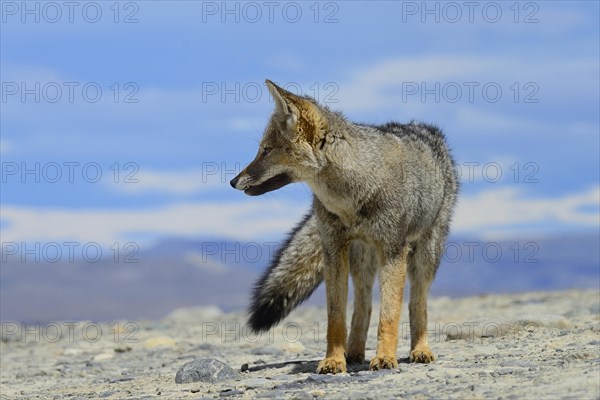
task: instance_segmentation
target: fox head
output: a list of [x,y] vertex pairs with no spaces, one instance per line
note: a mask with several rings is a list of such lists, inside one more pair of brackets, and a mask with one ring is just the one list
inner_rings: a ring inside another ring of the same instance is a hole
[[257,155],[230,183],[235,189],[242,190],[248,195],[254,196],[278,189],[290,183],[309,180],[314,177],[322,163],[322,157],[320,153],[324,146],[328,126],[323,109],[311,98],[298,96],[279,87],[269,80],[265,81],[275,104],[275,109],[261,139]]

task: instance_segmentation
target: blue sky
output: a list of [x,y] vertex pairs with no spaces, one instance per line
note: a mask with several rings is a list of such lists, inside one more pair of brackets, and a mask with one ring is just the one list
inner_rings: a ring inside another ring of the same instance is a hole
[[164,237],[222,237],[247,240],[280,238],[310,206],[310,191],[300,183],[258,198],[250,198],[230,188],[227,181],[252,158],[272,106],[263,83],[266,77],[342,111],[351,119],[363,122],[409,121],[415,119],[437,124],[445,131],[461,169],[463,185],[453,232],[484,237],[513,237],[599,230],[599,108],[599,7],[596,1],[475,2],[471,10],[461,2],[226,2],[167,1],[77,3],[71,11],[61,3],[2,1],[1,60],[2,242],[77,240],[107,243],[137,240],[149,243]]

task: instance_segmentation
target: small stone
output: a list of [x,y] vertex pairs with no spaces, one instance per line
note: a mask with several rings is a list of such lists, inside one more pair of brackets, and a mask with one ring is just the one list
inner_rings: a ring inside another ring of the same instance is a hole
[[306,386],[306,382],[301,380],[296,380],[298,381],[284,383],[280,385],[277,385],[273,388],[277,389],[292,390],[301,389],[305,387]]
[[249,365],[248,363],[244,363],[241,367],[241,372],[247,372],[249,369]]
[[294,393],[290,398],[290,399],[295,400],[310,400],[314,399],[314,396],[308,392],[300,391],[301,392]]
[[67,348],[63,350],[62,354],[65,356],[77,356],[83,353],[83,350],[76,348]]
[[488,345],[478,345],[476,349],[474,349],[475,353],[475,357],[479,357],[486,356],[494,355],[498,353],[498,349],[496,346]]
[[265,387],[266,386],[273,386],[273,382],[270,380],[263,378],[252,378],[250,379],[244,379],[244,380],[240,382],[240,386],[244,386],[248,389]]
[[134,378],[130,376],[125,376],[127,377],[109,378],[108,381],[110,383],[114,383],[131,381],[135,379]]
[[283,351],[279,349],[274,347],[266,346],[267,347],[262,347],[253,349],[251,350],[251,354],[258,355],[269,355],[278,356],[283,354]]
[[124,353],[132,350],[132,347],[129,346],[125,344],[119,344],[113,348],[116,353]]
[[265,377],[265,379],[274,380],[272,381],[290,382],[296,380],[297,378],[296,376],[288,374],[276,374],[278,375],[269,376]]
[[420,389],[418,390],[414,390],[406,392],[404,396],[406,396],[408,398],[429,398],[431,397],[428,392],[424,389]]
[[519,326],[524,327],[532,327],[534,330],[539,327],[565,329],[572,329],[573,327],[572,323],[564,317],[560,315],[556,314],[528,314],[519,316],[518,321]]
[[203,350],[204,351],[215,351],[216,347],[215,345],[208,343],[203,343],[199,345],[192,348],[191,351]]
[[111,353],[102,353],[93,357],[93,361],[101,361],[113,358],[115,354]]
[[241,394],[245,393],[244,392],[240,390],[236,390],[228,389],[224,391],[223,390],[220,394],[220,397],[224,397],[233,396]]
[[513,374],[515,372],[514,368],[506,367],[500,367],[502,368],[498,368],[495,372],[498,376],[507,375]]
[[265,398],[278,399],[285,398],[287,394],[283,391],[277,390],[271,390],[273,391],[264,392],[257,396],[257,398]]
[[153,337],[148,339],[143,343],[143,347],[147,349],[163,348],[167,347],[174,347],[176,343],[172,338],[165,336],[156,336],[158,337]]
[[500,363],[500,367],[515,367],[524,368],[529,369],[527,368],[537,367],[537,365],[531,362],[523,360],[514,359],[510,359]]
[[176,383],[206,382],[215,383],[224,380],[237,378],[238,374],[228,365],[216,359],[199,359],[186,363],[177,371],[175,379]]
[[351,380],[352,378],[349,374],[311,374],[306,380],[307,383],[333,383],[346,382]]
[[305,350],[305,346],[300,342],[298,341],[294,341],[296,342],[287,342],[283,345],[281,347],[282,350],[286,352],[293,353],[301,353]]

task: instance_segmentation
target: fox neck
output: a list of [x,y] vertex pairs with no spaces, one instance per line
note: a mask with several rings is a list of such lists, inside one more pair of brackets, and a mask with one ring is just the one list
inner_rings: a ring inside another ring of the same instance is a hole
[[312,179],[306,181],[315,196],[327,210],[339,217],[345,225],[350,226],[356,221],[361,206],[374,186],[368,182],[369,177],[364,175],[368,170],[364,166],[359,153],[360,146],[354,145],[357,139],[356,126],[350,123],[340,115],[335,114],[328,120],[330,129],[328,133],[329,137],[322,150],[322,166]]

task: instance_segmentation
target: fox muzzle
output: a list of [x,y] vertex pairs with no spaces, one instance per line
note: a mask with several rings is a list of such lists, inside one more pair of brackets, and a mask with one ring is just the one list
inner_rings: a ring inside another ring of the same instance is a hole
[[252,196],[262,195],[263,194],[280,188],[288,184],[294,182],[292,178],[289,174],[285,173],[281,173],[270,178],[259,184],[254,185],[247,183],[240,185],[240,176],[241,174],[237,176],[230,181],[230,185],[234,188],[239,190],[243,190],[245,194]]

